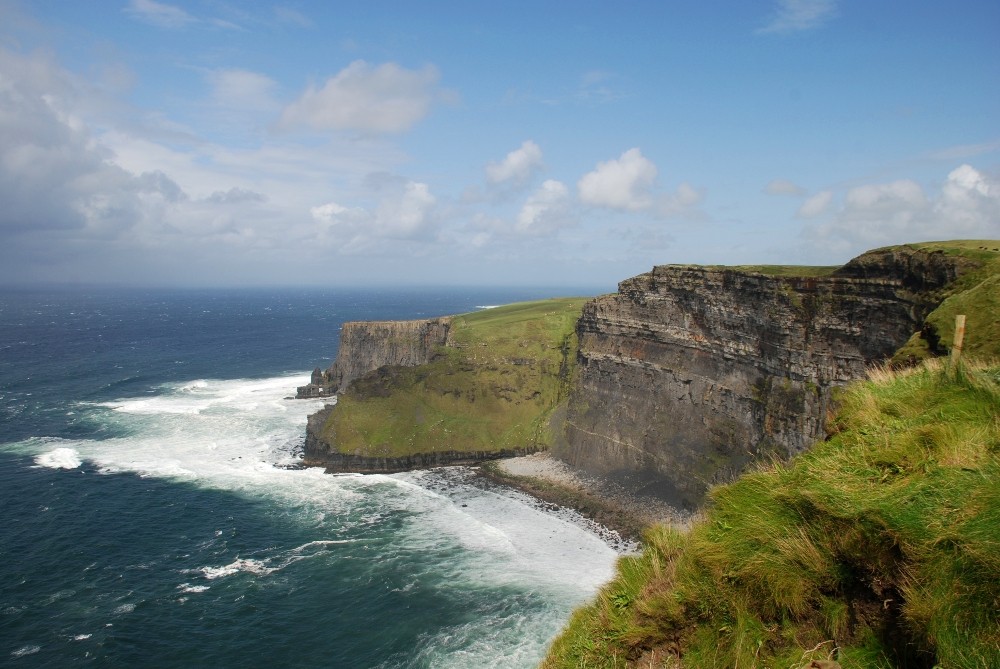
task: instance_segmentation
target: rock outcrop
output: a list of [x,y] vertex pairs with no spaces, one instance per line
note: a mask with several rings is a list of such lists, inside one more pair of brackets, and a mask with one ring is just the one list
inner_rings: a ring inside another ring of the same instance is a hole
[[437,347],[447,343],[450,329],[450,319],[445,317],[425,320],[399,321],[357,321],[347,322],[342,325],[338,354],[330,368],[324,371],[318,369],[314,370],[310,383],[297,388],[297,398],[305,398],[332,396],[349,385],[353,380],[381,367],[388,366],[413,367],[430,362]]
[[823,435],[834,389],[863,376],[868,365],[888,359],[918,329],[934,303],[934,292],[951,282],[964,270],[961,259],[897,247],[864,255],[829,276],[776,276],[732,269],[689,266],[658,266],[648,273],[621,282],[618,293],[597,298],[586,305],[577,327],[579,376],[571,395],[562,436],[553,448],[555,454],[572,465],[688,508],[698,506],[710,484],[730,479],[755,461],[792,456]]

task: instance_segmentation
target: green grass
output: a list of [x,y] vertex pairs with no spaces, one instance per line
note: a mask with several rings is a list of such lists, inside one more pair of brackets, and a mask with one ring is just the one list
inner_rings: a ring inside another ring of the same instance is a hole
[[938,363],[902,373],[882,372],[845,390],[833,437],[788,464],[777,464],[715,489],[703,518],[686,534],[663,526],[648,530],[643,554],[621,559],[616,579],[606,586],[593,604],[576,612],[564,633],[555,641],[542,667],[807,667],[812,660],[835,659],[844,667],[1000,667],[1000,366],[964,366],[950,375]]
[[770,276],[787,277],[819,277],[832,275],[839,267],[835,266],[776,265],[740,265],[736,266],[729,266],[725,268],[745,272],[757,273]]
[[965,354],[981,358],[1000,357],[1000,240],[956,240],[905,245],[910,248],[966,258],[975,262],[978,267],[962,276],[945,290],[940,303],[927,317],[924,331],[915,334],[894,356],[893,362],[899,364],[914,360],[921,360],[947,353],[953,343],[955,316],[961,314],[966,315],[966,333],[963,350]]
[[451,345],[440,348],[433,362],[419,367],[382,370],[355,381],[347,392],[341,394],[324,430],[340,452],[379,457],[396,457],[413,453],[489,451],[517,448],[547,448],[553,435],[549,423],[552,412],[566,399],[575,364],[575,326],[586,298],[562,298],[499,307],[452,317]]

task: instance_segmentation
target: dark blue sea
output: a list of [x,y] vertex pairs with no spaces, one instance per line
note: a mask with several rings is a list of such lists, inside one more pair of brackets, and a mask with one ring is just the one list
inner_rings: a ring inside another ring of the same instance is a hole
[[572,611],[611,576],[617,554],[586,522],[568,511],[550,511],[515,491],[485,487],[468,469],[454,468],[385,476],[331,475],[298,467],[307,416],[322,402],[287,399],[315,366],[328,367],[336,353],[340,324],[346,320],[418,318],[465,312],[491,305],[554,295],[553,290],[123,290],[118,289],[0,289],[0,667],[468,667],[533,667]]

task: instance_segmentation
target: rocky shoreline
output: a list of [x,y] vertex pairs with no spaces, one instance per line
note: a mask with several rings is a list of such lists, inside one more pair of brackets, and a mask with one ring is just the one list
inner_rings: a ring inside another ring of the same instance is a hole
[[678,509],[657,498],[636,494],[613,481],[591,475],[567,465],[545,451],[524,456],[490,461],[476,468],[480,476],[489,481],[513,488],[547,503],[569,508],[600,525],[616,532],[627,541],[641,541],[643,530],[653,524],[664,523],[686,527],[694,515],[690,512]]

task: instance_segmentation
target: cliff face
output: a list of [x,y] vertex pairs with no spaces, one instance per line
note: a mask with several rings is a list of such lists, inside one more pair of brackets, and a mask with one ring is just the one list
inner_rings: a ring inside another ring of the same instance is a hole
[[308,465],[320,465],[337,472],[389,472],[451,464],[466,464],[494,458],[521,455],[548,448],[553,440],[553,418],[568,396],[576,350],[574,328],[586,298],[563,298],[513,305],[429,321],[349,323],[343,326],[338,356],[329,370],[314,375],[319,382],[300,388],[300,396],[337,394],[337,403],[309,417],[303,461]]
[[898,251],[865,255],[828,277],[782,277],[725,269],[665,265],[621,283],[617,294],[597,298],[585,306],[577,328],[579,377],[571,396],[562,437],[554,447],[555,454],[574,466],[615,479],[684,507],[698,506],[709,484],[730,479],[754,460],[796,454],[822,435],[833,389],[863,376],[867,365],[888,358],[919,328],[930,305],[926,292],[952,282],[963,268],[943,255]]
[[414,367],[429,362],[433,357],[436,347],[447,344],[450,327],[450,318],[438,318],[429,320],[348,322],[342,326],[338,356],[327,371],[314,370],[310,384],[297,388],[298,398],[329,396],[347,388],[351,381],[381,367],[388,366]]

